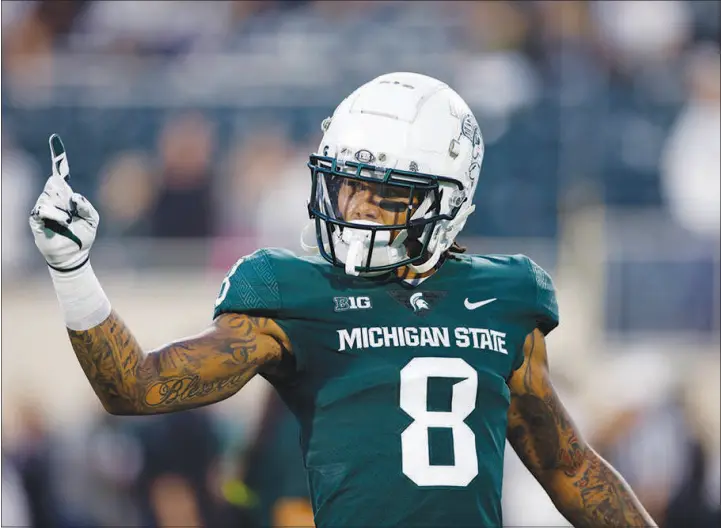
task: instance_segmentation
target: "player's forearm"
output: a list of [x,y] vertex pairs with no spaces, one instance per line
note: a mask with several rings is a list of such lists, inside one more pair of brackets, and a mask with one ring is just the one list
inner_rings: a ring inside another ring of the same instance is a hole
[[50,267],[50,274],[59,303],[62,315],[75,353],[93,389],[108,412],[122,414],[133,413],[134,401],[133,397],[137,392],[137,369],[143,357],[143,352],[132,335],[115,313],[89,262],[85,261],[80,267],[61,271]]
[[106,320],[91,329],[80,331],[68,329],[70,340],[77,358],[94,391],[107,411],[113,414],[138,414],[141,410],[139,394],[142,390],[142,377],[148,378],[153,376],[150,371],[143,376],[143,367],[147,372],[150,362],[145,362],[145,355],[133,335],[114,310]]
[[559,511],[577,528],[598,528],[657,527],[654,522],[638,500],[628,484],[607,462],[590,448],[586,448],[586,452],[582,463],[573,472],[560,472],[548,488],[552,499]]
[[512,400],[508,415],[508,439],[526,466],[543,486],[560,512],[576,527],[646,527],[655,525],[622,477],[586,443],[557,395],[549,377],[545,339],[536,331],[528,336],[524,347],[525,363],[511,378]]
[[509,418],[508,439],[527,467],[543,486],[559,511],[577,528],[628,527],[652,527],[656,526],[622,477],[583,440],[555,393],[548,390],[545,397],[541,398],[534,394],[515,395]]

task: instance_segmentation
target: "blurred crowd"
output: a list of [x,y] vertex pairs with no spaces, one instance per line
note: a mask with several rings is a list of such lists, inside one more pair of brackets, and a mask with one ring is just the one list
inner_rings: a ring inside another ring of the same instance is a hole
[[[460,2],[178,1],[2,0],[2,282],[42,269],[25,222],[48,171],[47,136],[59,132],[68,148],[74,188],[90,198],[102,214],[98,246],[135,240],[206,240],[205,266],[220,270],[257,246],[282,246],[298,251],[310,179],[305,163],[320,139],[320,123],[350,90],[381,73],[406,69],[443,78],[466,98],[481,124],[487,150],[475,210],[463,235],[469,239],[542,239],[558,245],[564,216],[586,207],[602,206],[609,209],[607,326],[617,332],[671,328],[711,335],[718,327],[718,258],[721,193],[720,4],[714,1],[524,1]],[[271,396],[263,419],[237,441],[228,441],[228,424],[206,409],[146,421],[98,415],[90,426],[72,433],[53,429],[33,404],[22,411],[21,440],[3,452],[3,526],[188,525],[225,526],[300,525],[308,518],[305,484],[292,420]],[[623,398],[592,434],[598,448],[621,470],[665,528],[719,526],[720,446],[695,424],[709,420],[703,381],[678,383],[656,363],[630,358],[607,374],[624,386]],[[509,455],[506,518],[509,526],[563,525],[525,484],[529,477]],[[117,262],[142,263],[147,254],[126,249]],[[583,391],[569,382],[565,388],[575,401]],[[598,387],[613,400],[613,389]]]
[[320,137],[320,122],[350,89],[382,72],[411,68],[443,78],[463,94],[479,118],[487,146],[478,211],[469,222],[467,234],[500,237],[556,237],[559,207],[575,207],[597,200],[613,206],[663,209],[678,225],[703,238],[718,237],[719,93],[719,7],[717,2],[358,2],[249,1],[238,2],[140,2],[48,1],[3,2],[3,150],[16,164],[2,173],[22,211],[42,180],[46,164],[46,138],[50,130],[65,132],[77,187],[97,202],[105,217],[103,236],[130,235],[177,237],[249,235],[268,243],[297,246],[297,222],[304,219],[308,179],[304,163]]

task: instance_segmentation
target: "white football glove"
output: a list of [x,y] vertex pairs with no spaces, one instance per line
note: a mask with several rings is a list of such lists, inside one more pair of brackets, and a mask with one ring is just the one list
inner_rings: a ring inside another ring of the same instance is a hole
[[29,221],[36,245],[50,267],[59,271],[72,271],[80,268],[88,262],[90,249],[95,239],[99,221],[99,214],[86,198],[72,190],[68,183],[69,177],[69,166],[65,149],[59,135],[52,134],[49,141],[52,164],[52,175],[48,178],[43,191],[31,212]]

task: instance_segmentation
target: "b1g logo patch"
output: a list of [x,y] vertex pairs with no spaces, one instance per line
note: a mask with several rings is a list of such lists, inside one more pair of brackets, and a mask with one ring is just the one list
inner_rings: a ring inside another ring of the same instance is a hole
[[364,296],[358,296],[354,297],[333,297],[334,305],[334,311],[338,312],[351,310],[368,309],[372,309],[372,303],[370,297]]

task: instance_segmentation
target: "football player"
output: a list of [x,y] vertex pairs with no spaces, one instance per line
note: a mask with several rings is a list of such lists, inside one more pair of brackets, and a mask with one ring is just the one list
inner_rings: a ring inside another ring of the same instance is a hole
[[270,381],[300,422],[302,451],[317,526],[502,526],[501,501],[504,447],[506,437],[565,517],[576,526],[651,526],[655,525],[624,480],[584,440],[557,397],[550,379],[545,338],[559,323],[553,283],[545,271],[524,255],[465,255],[455,241],[471,212],[484,154],[482,134],[469,107],[455,91],[436,79],[412,73],[391,73],[372,80],[349,95],[322,124],[323,136],[317,151],[310,155],[311,192],[308,207],[311,229],[303,230],[303,244],[318,254],[302,258],[282,249],[262,249],[238,260],[221,283],[211,325],[203,332],[146,353],[113,309],[94,273],[88,257],[100,219],[92,204],[69,188],[67,155],[56,135],[50,137],[53,172],[29,218],[37,246],[47,262],[73,349],[95,393],[110,414],[147,415],[179,411],[218,402],[233,395],[257,374]]

